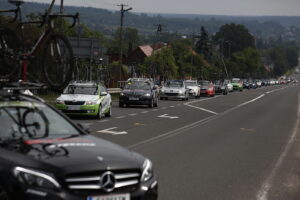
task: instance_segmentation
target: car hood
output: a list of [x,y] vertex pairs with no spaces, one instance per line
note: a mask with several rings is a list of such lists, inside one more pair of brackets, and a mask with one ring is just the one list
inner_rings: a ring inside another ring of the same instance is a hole
[[133,90],[123,90],[122,92],[126,94],[137,94],[135,95],[141,94],[150,93],[150,90],[146,90],[137,89]]
[[198,90],[199,87],[197,86],[187,86],[188,89],[194,90]]
[[[134,168],[136,169],[140,167],[143,157],[126,149],[105,140],[88,135],[79,137],[75,137],[67,139],[52,139],[30,140],[25,141],[26,145],[31,148],[26,151],[10,152],[16,154],[9,158],[23,166],[31,166],[32,168],[62,170],[66,173],[74,173],[82,171],[105,170],[114,170],[122,168],[126,168],[129,169]],[[22,160],[17,158],[23,155]]]
[[164,90],[166,92],[171,92],[171,91],[175,92],[180,91],[184,91],[185,89],[185,88],[171,87],[163,87],[162,90]]
[[57,99],[57,100],[62,101],[89,101],[98,100],[99,96],[97,95],[93,95],[77,94],[64,94],[60,95]]

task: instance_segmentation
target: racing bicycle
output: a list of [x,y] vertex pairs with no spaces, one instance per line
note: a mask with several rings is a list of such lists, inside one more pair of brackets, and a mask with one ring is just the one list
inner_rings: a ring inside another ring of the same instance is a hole
[[[21,0],[8,0],[15,5],[17,9],[4,10],[0,10],[2,12],[14,13],[15,16],[13,21],[19,20],[16,30],[12,30],[8,28],[0,28],[0,79],[10,81],[15,78],[16,72],[19,68],[21,76],[22,81],[27,81],[27,65],[31,59],[35,59],[38,53],[41,53],[40,60],[41,58],[41,65],[43,78],[49,87],[55,90],[62,90],[72,78],[73,69],[74,69],[73,51],[69,41],[65,35],[55,32],[54,27],[54,20],[57,18],[73,18],[73,23],[71,27],[75,26],[78,19],[79,14],[71,15],[63,14],[62,10],[63,6],[63,0],[61,0],[61,12],[56,14],[52,14],[52,9],[56,0],[53,0],[49,7],[41,17],[41,20],[35,21],[22,21],[21,12],[21,6],[24,2]],[[34,44],[28,48],[22,42],[23,26],[27,24],[38,24],[45,29]],[[21,32],[21,34],[17,33]]]

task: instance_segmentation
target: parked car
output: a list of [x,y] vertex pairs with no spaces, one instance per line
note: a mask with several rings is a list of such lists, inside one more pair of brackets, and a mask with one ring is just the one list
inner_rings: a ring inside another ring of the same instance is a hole
[[233,86],[230,80],[224,80],[224,84],[226,84],[229,92],[232,92],[233,90]]
[[199,81],[199,82],[201,89],[201,95],[204,95],[212,97],[215,96],[215,90],[214,85],[211,81],[203,80],[201,81]]
[[227,84],[224,83],[224,81],[218,80],[217,81],[216,80],[214,84],[215,92],[216,94],[220,94],[227,95],[229,91],[228,88]]
[[55,103],[55,107],[63,112],[68,115],[79,115],[96,116],[99,118],[106,117],[110,117],[112,114],[112,103],[111,96],[108,92],[106,87],[103,84],[94,82],[73,82],[68,85],[60,96],[56,99]]
[[258,88],[262,87],[262,81],[258,80],[256,81],[255,82]]
[[156,200],[158,195],[158,188],[157,179],[153,171],[153,166],[150,160],[139,154],[128,150],[122,147],[100,138],[90,135],[83,125],[76,124],[70,120],[62,113],[35,97],[26,95],[16,94],[0,94],[0,125],[1,129],[0,136],[0,189],[1,199],[18,200],[43,200],[47,199],[64,200],[80,200],[84,199],[91,200],[106,200],[117,199],[132,200],[143,199]]
[[186,85],[184,80],[167,80],[161,90],[160,97],[160,99],[166,99],[164,100],[171,99],[175,99],[188,100],[189,98],[189,90]]
[[186,80],[185,82],[187,87],[189,90],[189,95],[194,97],[196,98],[200,98],[201,93],[200,88],[200,87],[197,80]]
[[131,105],[149,105],[147,106],[151,108],[154,107],[158,107],[159,101],[159,93],[158,86],[154,84],[154,83],[151,79],[143,78],[130,78],[126,83],[119,97],[119,107],[124,107],[124,105],[130,106]]
[[243,82],[238,78],[233,78],[232,80],[233,90],[236,90],[243,91]]

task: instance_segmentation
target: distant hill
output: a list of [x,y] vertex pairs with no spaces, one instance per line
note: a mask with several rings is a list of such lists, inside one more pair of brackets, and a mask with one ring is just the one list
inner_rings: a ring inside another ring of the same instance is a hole
[[[140,34],[148,35],[152,35],[156,33],[156,29],[155,24],[164,24],[163,31],[165,32],[191,35],[192,34],[198,34],[201,26],[203,26],[211,33],[215,32],[223,25],[227,23],[237,23],[244,24],[251,32],[253,34],[258,37],[267,37],[275,35],[279,36],[280,35],[287,31],[290,26],[300,27],[300,17],[269,16],[230,16],[208,15],[158,14],[151,14],[130,12],[125,14],[124,25],[138,29]],[[84,7],[78,7],[66,6],[65,10],[72,13],[79,12],[80,14],[81,22],[84,23],[92,29],[100,31],[106,35],[110,35],[118,28],[120,21],[120,13],[116,11],[111,11],[103,9]],[[26,15],[32,12],[36,13],[44,11],[47,6],[46,4],[36,3],[25,3],[23,6],[23,14]],[[0,9],[12,7],[9,3],[2,1],[0,3]],[[57,5],[54,9],[58,10]]]

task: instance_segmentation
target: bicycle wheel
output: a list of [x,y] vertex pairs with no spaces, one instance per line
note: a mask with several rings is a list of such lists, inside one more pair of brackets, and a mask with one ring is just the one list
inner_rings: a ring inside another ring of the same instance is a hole
[[19,64],[17,56],[20,45],[20,43],[19,39],[16,34],[12,31],[8,29],[0,29],[0,78],[3,79],[8,79],[12,77],[18,68],[18,64]]
[[65,36],[57,34],[52,34],[49,38],[45,46],[42,57],[42,63],[43,71],[46,81],[51,88],[55,90],[62,90],[69,82],[72,78],[72,75],[74,67],[73,52],[70,44],[68,40]]

